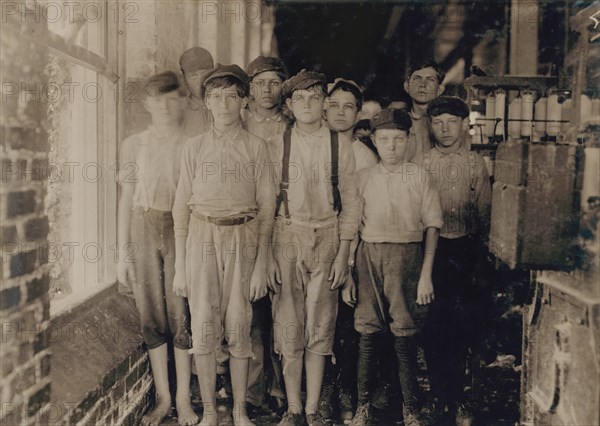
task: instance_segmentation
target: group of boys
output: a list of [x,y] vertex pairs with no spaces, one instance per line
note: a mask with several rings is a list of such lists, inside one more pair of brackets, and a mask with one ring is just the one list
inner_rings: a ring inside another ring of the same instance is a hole
[[404,423],[408,426],[425,423],[416,378],[416,335],[423,330],[436,410],[441,416],[446,406],[459,424],[469,424],[471,418],[462,407],[467,319],[454,317],[454,304],[468,298],[479,239],[485,239],[491,193],[485,162],[463,146],[468,130],[469,107],[459,98],[438,96],[443,92],[443,74],[433,62],[411,69],[404,87],[413,100],[411,110],[385,108],[370,120],[376,154],[353,135],[363,100],[360,86],[341,77],[328,84],[323,73],[303,70],[290,78],[280,59],[260,56],[243,69],[236,65],[214,65],[211,53],[197,46],[181,54],[182,79],[170,71],[154,75],[145,82],[143,103],[153,119],[148,129],[123,141],[120,164],[136,163],[136,178],[123,174],[119,218],[119,242],[134,242],[140,249],[137,263],[120,262],[117,275],[121,282],[131,282],[148,351],[156,393],[155,408],[142,419],[145,425],[158,425],[171,411],[167,343],[173,343],[177,384],[175,403],[179,424],[191,425],[199,422],[190,400],[191,354],[194,358],[203,406],[201,425],[218,425],[215,385],[228,360],[233,400],[233,424],[252,425],[247,407],[261,406],[268,391],[275,409],[285,407],[278,425],[324,425],[333,401],[321,395],[321,388],[337,389],[342,419],[355,426],[372,424],[373,397],[382,365],[394,366],[402,394]]

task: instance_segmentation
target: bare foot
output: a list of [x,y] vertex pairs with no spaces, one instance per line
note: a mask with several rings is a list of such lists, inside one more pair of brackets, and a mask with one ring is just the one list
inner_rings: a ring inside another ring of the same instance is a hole
[[157,400],[157,404],[152,411],[143,417],[140,423],[145,426],[159,426],[164,418],[170,414],[171,410],[171,405],[170,401],[166,401],[162,402]]
[[246,414],[239,414],[241,415],[233,416],[234,422],[233,420],[234,426],[255,426],[255,423],[252,422]]
[[187,394],[181,397],[177,396],[176,399],[176,404],[178,420],[179,425],[184,426],[189,426],[196,425],[199,420],[191,405],[190,398]]
[[211,413],[203,413],[203,416],[201,421],[198,426],[218,426],[218,419],[216,411]]

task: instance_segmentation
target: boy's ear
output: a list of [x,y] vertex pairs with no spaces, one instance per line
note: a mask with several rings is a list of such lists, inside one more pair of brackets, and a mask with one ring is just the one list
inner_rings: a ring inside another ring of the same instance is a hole
[[437,96],[441,96],[445,90],[445,85],[443,84],[439,84],[437,94]]
[[462,123],[462,127],[463,131],[467,131],[469,128],[469,117],[467,117],[463,119]]
[[241,109],[245,109],[247,106],[249,101],[249,97],[248,96],[241,98]]
[[327,96],[324,98],[324,102],[323,107],[324,109],[328,109],[329,105],[329,96]]
[[292,110],[292,105],[291,96],[286,98],[285,102],[290,111]]
[[408,89],[409,85],[407,80],[405,80],[403,86],[406,93],[408,93]]

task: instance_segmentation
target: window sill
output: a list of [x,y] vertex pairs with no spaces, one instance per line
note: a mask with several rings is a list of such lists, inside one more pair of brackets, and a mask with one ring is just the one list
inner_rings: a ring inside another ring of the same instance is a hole
[[74,310],[78,309],[80,305],[85,304],[96,296],[112,286],[116,286],[117,284],[113,282],[107,282],[92,286],[85,290],[50,301],[50,318],[59,317],[63,315],[66,315]]

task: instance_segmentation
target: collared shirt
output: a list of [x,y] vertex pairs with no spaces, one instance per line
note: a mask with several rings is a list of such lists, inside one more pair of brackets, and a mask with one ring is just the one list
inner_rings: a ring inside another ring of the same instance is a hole
[[[483,236],[488,236],[491,206],[491,189],[488,172],[484,159],[478,154],[474,152],[470,154],[461,144],[449,150],[437,146],[432,149],[426,159],[424,166],[432,177],[439,191],[444,215],[444,224],[440,234],[443,238],[457,238],[472,234],[478,233]],[[471,162],[475,164],[471,173]],[[472,156],[472,162],[468,156]],[[473,184],[473,192],[470,188]]]
[[[295,124],[291,132],[291,145],[289,171],[289,184],[288,195],[290,216],[300,221],[312,223],[326,222],[336,217],[336,213],[333,208],[333,199],[331,177],[331,167],[330,130],[323,124],[316,133],[310,134],[302,131]],[[355,162],[351,142],[347,137],[339,134],[339,150],[338,165],[339,187],[342,203],[342,211],[339,217],[339,234],[341,240],[353,240],[358,228],[358,203],[355,180]],[[274,163],[275,179],[278,188],[281,180],[283,149],[283,134],[269,144],[271,158]],[[284,208],[282,204],[279,214],[283,215]]]
[[412,119],[412,125],[409,134],[409,143],[407,149],[407,153],[406,157],[408,161],[417,164],[421,164],[423,160],[425,153],[429,151],[433,146],[429,123],[429,119],[427,115],[420,116],[416,116],[411,110],[410,114]]
[[276,137],[278,135],[283,133],[287,128],[289,124],[289,120],[280,110],[274,117],[263,117],[251,109],[249,109],[245,115],[244,124],[244,128],[249,132],[263,139],[268,142],[272,142]]
[[206,132],[211,128],[213,119],[210,112],[203,101],[190,95],[183,115],[183,123],[185,134],[189,137],[194,137]]
[[268,151],[265,141],[249,133],[240,126],[234,135],[224,134],[212,127],[210,131],[189,140],[184,149],[181,160],[181,172],[173,209],[175,236],[187,235],[191,209],[208,216],[219,217],[233,217],[249,214],[257,214],[260,235],[271,235],[275,207],[276,191],[271,172],[265,168],[270,166]]
[[358,192],[361,208],[360,236],[362,240],[373,243],[405,243],[422,241],[424,230],[429,227],[441,228],[443,223],[440,199],[437,189],[431,179],[418,165],[411,163],[404,163],[400,169],[392,173],[380,163],[357,172]]
[[162,211],[172,211],[180,170],[181,155],[187,139],[182,129],[171,135],[159,135],[152,125],[142,132],[128,137],[123,143],[121,151],[121,167],[118,180],[122,183],[135,183],[133,206],[156,209]]
[[356,171],[358,171],[376,164],[380,161],[377,156],[374,152],[358,139],[353,139],[352,145],[355,161]]

